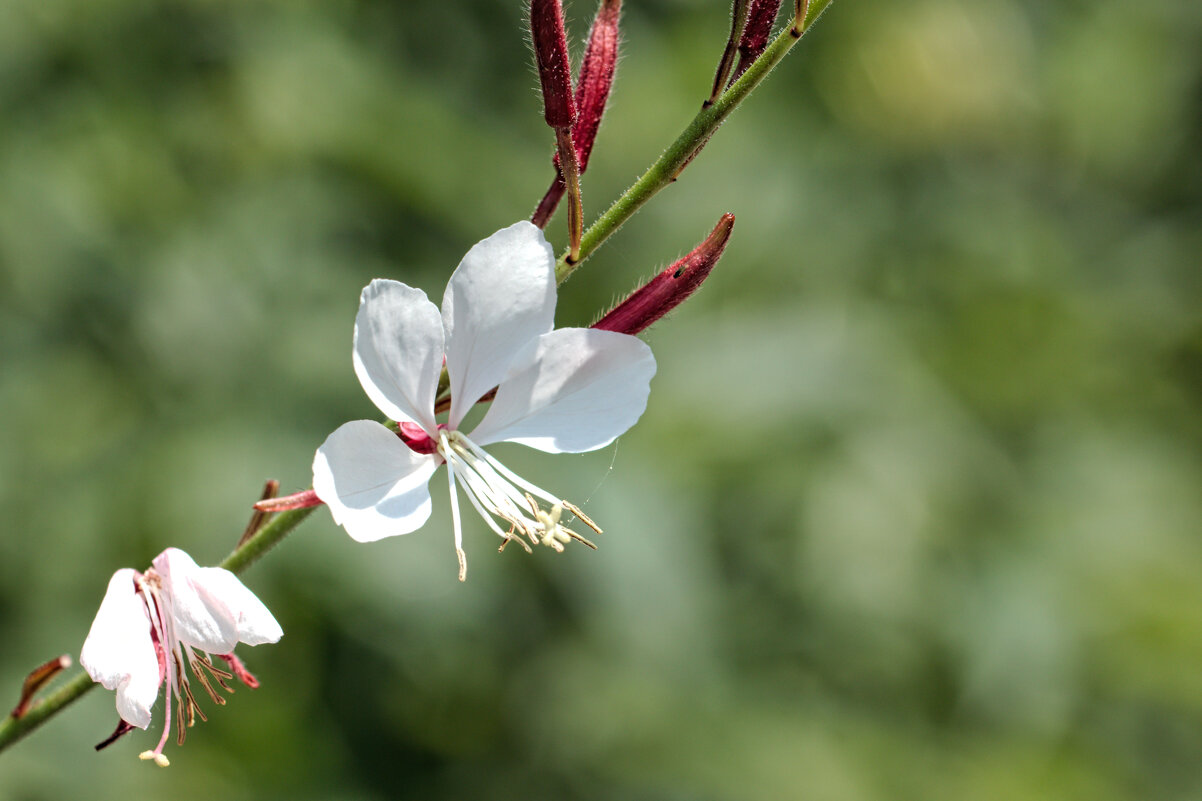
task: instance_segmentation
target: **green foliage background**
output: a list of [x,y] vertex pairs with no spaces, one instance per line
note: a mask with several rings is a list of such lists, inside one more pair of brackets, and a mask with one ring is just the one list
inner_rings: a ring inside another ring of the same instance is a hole
[[[135,759],[158,735],[135,733],[100,755],[91,749],[115,724],[112,694],[98,691],[0,757],[0,799],[563,799],[880,800],[1199,799],[1202,790],[1202,5],[1174,1],[840,0],[677,182],[620,232],[560,291],[559,324],[586,324],[616,296],[693,245],[726,210],[739,218],[727,255],[701,294],[647,335],[661,365],[645,417],[614,449],[577,457],[498,449],[516,471],[586,505],[606,529],[600,552],[494,554],[495,540],[477,520],[466,531],[471,577],[458,586],[442,481],[431,521],[419,534],[356,546],[321,511],[244,578],[282,621],[284,640],[243,654],[264,687],[238,693],[158,769]],[[0,1],[0,690],[14,702],[25,671],[62,651],[76,656],[110,573],[176,545],[213,564],[232,548],[265,477],[307,487],[312,450],[342,421],[377,416],[350,370],[350,333],[360,287],[376,275],[404,280],[436,297],[471,243],[528,214],[550,179],[551,132],[543,125],[518,2]],[[713,0],[626,0],[624,50],[612,106],[585,179],[586,216],[596,215],[684,127],[705,95],[728,25],[728,6]],[[568,10],[577,43],[594,9],[579,1]],[[562,216],[548,230],[563,245]]]

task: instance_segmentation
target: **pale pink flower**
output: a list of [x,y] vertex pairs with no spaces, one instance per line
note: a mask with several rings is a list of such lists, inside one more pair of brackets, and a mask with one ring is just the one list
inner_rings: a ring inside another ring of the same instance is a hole
[[[124,723],[144,729],[150,725],[152,708],[162,685],[166,685],[164,732],[156,749],[139,755],[166,767],[169,760],[161,753],[170,732],[173,700],[178,704],[178,741],[182,743],[185,727],[204,715],[197,704],[187,675],[189,670],[216,704],[225,702],[212,685],[231,690],[224,682],[235,674],[251,687],[258,685],[232,653],[237,642],[253,645],[278,641],[283,633],[278,623],[258,598],[230,571],[216,567],[200,567],[186,552],[170,547],[153,560],[153,566],[143,573],[127,568],[118,570],[113,576],[81,651],[80,663],[94,680],[116,693],[116,708]],[[215,666],[208,654],[220,655],[228,664],[232,673]]]

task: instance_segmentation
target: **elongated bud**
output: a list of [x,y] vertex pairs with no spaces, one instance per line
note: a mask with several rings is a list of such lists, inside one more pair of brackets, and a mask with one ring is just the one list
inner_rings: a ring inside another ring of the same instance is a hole
[[62,655],[43,664],[31,671],[24,680],[18,703],[10,714],[11,718],[18,719],[24,716],[28,711],[37,692],[45,686],[61,671],[71,666],[73,660],[67,655]]
[[560,0],[532,0],[530,8],[531,32],[544,101],[544,111],[547,124],[555,128],[570,128],[576,120],[576,109],[572,89],[566,37]]
[[[256,507],[245,529],[237,544],[236,548],[241,546],[255,535],[258,531],[268,520],[270,513],[257,508]],[[265,483],[260,499],[261,502],[273,499],[278,494],[279,482],[273,479],[269,479]]]
[[730,79],[730,83],[734,82],[766,49],[772,26],[776,19],[782,0],[750,0],[747,22],[738,46],[739,61]]
[[555,130],[558,157],[561,164],[565,190],[568,196],[569,264],[579,259],[583,225],[583,217],[579,176],[578,155],[572,139],[572,128],[576,121],[576,104],[572,89],[565,30],[560,0],[532,0],[530,10],[532,37],[544,100],[545,121]]
[[723,215],[708,237],[687,255],[671,265],[634,292],[591,327],[635,335],[660,319],[696,291],[718,262],[731,235],[735,218],[729,213]]
[[264,512],[272,513],[322,505],[325,502],[318,498],[314,490],[310,489],[287,496],[262,500],[254,504],[255,509]]
[[749,0],[734,0],[732,10],[732,23],[730,33],[716,72],[711,93],[708,99],[704,102],[703,107],[709,107],[722,92],[733,65],[738,45],[741,40],[748,20]]
[[[588,43],[576,82],[575,97],[577,117],[572,133],[580,173],[585,172],[604,113],[615,76],[618,52],[621,0],[602,0],[591,28]],[[553,157],[556,176],[532,217],[532,222],[540,228],[545,227],[561,200],[566,188],[558,152]]]
[[589,40],[577,80],[576,101],[578,116],[573,135],[578,157],[580,171],[584,173],[605,110],[616,70],[618,50],[621,0],[602,0],[590,32]]

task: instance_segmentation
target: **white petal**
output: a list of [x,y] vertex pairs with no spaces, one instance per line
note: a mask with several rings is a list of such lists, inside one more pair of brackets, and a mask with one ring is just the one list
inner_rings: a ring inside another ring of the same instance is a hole
[[203,570],[188,554],[176,548],[168,548],[153,561],[154,569],[163,579],[163,594],[166,598],[168,611],[174,622],[175,635],[181,642],[209,653],[222,654],[231,653],[238,640],[237,620],[229,606],[209,593],[201,591]]
[[354,369],[365,391],[374,404],[393,421],[418,423],[432,435],[436,432],[434,401],[443,361],[443,332],[440,312],[423,292],[396,281],[375,279],[363,290],[355,325],[353,355]]
[[446,359],[452,397],[448,426],[456,429],[464,415],[480,397],[500,382],[514,356],[533,338],[552,329],[555,301],[554,254],[539,228],[524,221],[499,231],[474,246],[465,256],[450,279],[442,304],[443,323],[446,334]]
[[106,688],[117,692],[117,711],[124,721],[140,728],[147,728],[151,719],[151,711],[161,682],[158,661],[151,636],[151,626],[144,601],[136,592],[134,570],[126,568],[117,571],[111,579],[104,597],[81,651],[80,663],[92,678]]
[[552,331],[536,340],[513,363],[485,417],[469,438],[478,445],[501,441],[518,442],[547,452],[582,452],[604,447],[630,428],[644,412],[656,363],[649,347],[635,336],[591,329],[569,328]]
[[231,572],[219,567],[201,567],[191,579],[194,587],[210,608],[224,608],[235,622],[238,641],[250,645],[277,642],[283,635],[281,627],[263,603]]
[[433,455],[419,454],[407,447],[393,431],[374,421],[353,421],[345,424],[331,434],[317,451],[313,465],[313,486],[318,497],[328,505],[335,522],[343,526],[354,540],[366,542],[410,532],[420,527],[430,515],[432,505],[427,484],[439,462]]

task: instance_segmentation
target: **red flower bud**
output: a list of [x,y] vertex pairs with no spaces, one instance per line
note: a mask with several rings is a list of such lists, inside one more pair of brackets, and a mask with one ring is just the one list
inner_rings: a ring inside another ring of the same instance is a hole
[[[616,70],[618,50],[621,0],[602,0],[590,31],[589,40],[576,82],[575,101],[578,116],[572,134],[578,162],[579,173],[583,173],[586,168],[607,103]],[[544,228],[564,195],[565,187],[559,156],[557,152],[552,159],[557,174],[532,217],[532,223]]]
[[733,83],[766,49],[772,26],[778,14],[781,0],[751,0],[746,23],[738,48],[740,58],[729,83]]
[[717,263],[722,254],[733,229],[734,215],[724,214],[708,237],[687,255],[671,265],[634,292],[591,327],[598,329],[630,334],[637,334],[656,322],[696,291]]
[[572,89],[566,37],[560,0],[531,0],[530,13],[532,37],[544,101],[545,118],[548,125],[554,128],[569,128],[575,123],[576,109]]
[[604,113],[616,70],[619,39],[619,22],[622,0],[602,0],[591,29],[588,45],[579,72],[575,99],[579,115],[573,131],[573,137],[577,152],[580,172],[584,172]]

